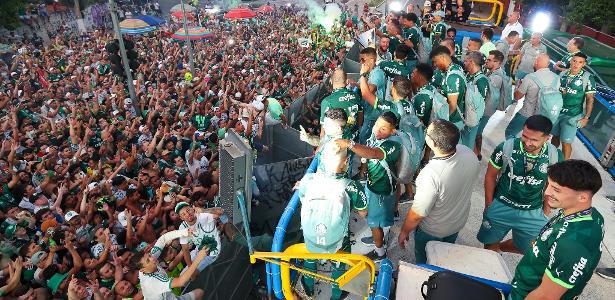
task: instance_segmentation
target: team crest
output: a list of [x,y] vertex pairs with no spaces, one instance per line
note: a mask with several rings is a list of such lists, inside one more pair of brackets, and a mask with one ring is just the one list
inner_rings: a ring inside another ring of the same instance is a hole
[[547,173],[548,164],[544,163],[540,165],[539,170],[542,173]]
[[327,229],[326,225],[325,225],[321,223],[316,226],[316,233],[321,236],[325,235],[327,233]]
[[540,238],[543,242],[547,240],[547,239],[553,231],[553,230],[554,229],[550,228],[548,229],[542,234]]
[[582,80],[578,79],[579,80],[575,81],[575,83],[577,86],[581,86],[582,84]]

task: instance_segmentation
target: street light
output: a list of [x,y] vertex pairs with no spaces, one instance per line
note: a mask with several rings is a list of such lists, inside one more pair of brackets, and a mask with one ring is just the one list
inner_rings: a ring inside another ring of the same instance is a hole
[[126,77],[130,97],[134,104],[135,109],[139,109],[137,105],[136,106],[137,100],[136,93],[132,76],[127,56],[123,38],[119,27],[119,23],[116,15],[117,7],[113,0],[109,0],[109,4],[112,20],[113,25],[118,41],[120,50],[120,54]]
[[550,14],[546,12],[537,12],[532,19],[531,25],[530,27],[533,32],[536,32],[543,33],[550,27],[552,18]]
[[187,18],[184,4],[183,0],[180,0],[183,17],[183,23],[184,31],[187,37],[187,44],[189,52],[189,60],[190,70],[191,72],[195,72],[194,62],[192,44],[188,34],[187,22]]

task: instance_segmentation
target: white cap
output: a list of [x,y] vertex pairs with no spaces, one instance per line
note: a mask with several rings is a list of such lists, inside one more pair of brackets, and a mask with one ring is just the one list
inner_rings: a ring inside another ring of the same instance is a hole
[[239,92],[238,92],[235,94],[235,98],[239,98],[243,95]]
[[98,188],[99,183],[97,182],[90,182],[92,183],[88,184],[88,190],[90,191],[96,188],[97,186]]
[[65,215],[64,218],[66,222],[68,222],[75,217],[78,216],[78,212],[77,214],[76,212],[71,210],[72,211],[68,211]]
[[139,132],[143,132],[147,127],[146,125],[143,125],[139,126]]
[[127,105],[128,105],[132,104],[132,100],[129,98],[125,98],[124,100],[124,104]]

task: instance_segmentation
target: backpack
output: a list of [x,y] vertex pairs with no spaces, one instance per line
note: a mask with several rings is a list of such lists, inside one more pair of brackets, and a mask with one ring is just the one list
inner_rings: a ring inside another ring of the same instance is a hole
[[563,97],[561,93],[557,87],[561,77],[555,77],[549,86],[545,85],[540,79],[536,77],[535,72],[526,76],[531,80],[539,87],[538,99],[539,101],[539,110],[540,114],[550,119],[553,124],[556,122],[563,107]]
[[429,60],[429,53],[426,48],[425,46],[425,42],[423,37],[421,29],[415,26],[416,31],[419,33],[419,41],[417,45],[416,44],[417,51],[413,48],[411,48],[413,52],[414,52],[416,56],[418,61],[421,63],[427,63]]
[[447,99],[443,95],[439,93],[435,93],[430,90],[426,89],[419,92],[419,94],[422,93],[427,94],[432,100],[432,108],[430,118],[432,121],[436,119],[449,120],[450,112],[450,108]]
[[[501,172],[500,174],[504,174],[507,170],[509,173],[509,191],[512,185],[513,171],[513,162],[511,158],[513,151],[515,142],[515,138],[512,138],[505,141],[503,147],[503,153],[502,158],[503,162]],[[547,143],[547,149],[549,160],[549,166],[554,164],[559,161],[559,155],[558,150],[555,146],[548,142]]]
[[463,275],[459,273],[451,271],[440,271],[431,275],[421,286],[421,293],[424,299],[429,300],[461,300],[470,299],[493,300],[500,300],[504,299],[501,292],[496,288],[484,283]]
[[492,73],[492,75],[499,76],[502,80],[502,85],[498,88],[493,86],[491,80],[489,80],[490,86],[490,98],[486,102],[486,106],[485,115],[490,115],[494,113],[496,109],[501,111],[505,111],[508,106],[512,104],[514,100],[512,90],[512,78],[506,75],[501,68]]
[[[385,160],[379,160],[380,163],[387,173],[391,187],[391,192],[395,191],[392,179],[397,179],[401,184],[406,184],[411,182],[417,169],[423,154],[422,152],[423,148],[419,145],[419,141],[413,137],[410,133],[399,130],[387,139],[398,143],[401,145],[400,154],[396,165],[397,169],[393,171]],[[371,140],[376,138],[372,135]],[[424,143],[424,137],[423,139],[423,145]]]
[[339,179],[327,176],[322,173],[312,173],[305,176],[302,181],[314,187],[305,189],[305,194],[300,198],[301,204],[301,224],[306,245],[309,251],[319,253],[334,253],[342,247],[343,240],[348,231],[350,208],[350,200],[346,192],[347,186],[351,183],[350,179],[343,178]]
[[[484,74],[480,74],[475,80],[471,81],[467,81],[464,74],[458,70],[454,70],[450,73],[460,75],[464,80],[466,84],[466,88],[464,100],[464,109],[465,113],[462,115],[458,108],[457,109],[460,113],[461,118],[466,126],[470,127],[474,127],[478,125],[485,111],[485,100],[482,95],[481,95],[475,82],[478,78],[485,77]],[[451,74],[447,74],[447,80],[449,75]]]

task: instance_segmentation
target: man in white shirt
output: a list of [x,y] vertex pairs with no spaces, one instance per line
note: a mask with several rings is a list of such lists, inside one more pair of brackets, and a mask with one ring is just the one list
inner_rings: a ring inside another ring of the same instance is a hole
[[506,18],[508,19],[508,23],[507,24],[502,32],[500,39],[503,40],[508,36],[510,32],[515,31],[519,33],[521,36],[523,33],[523,27],[518,21],[520,17],[520,15],[518,11],[514,11]]
[[418,175],[416,181],[416,191],[413,204],[407,215],[400,232],[398,239],[399,246],[403,249],[411,231],[414,231],[416,264],[426,263],[426,254],[425,247],[428,241],[438,241],[454,243],[460,230],[464,227],[469,215],[470,207],[470,200],[473,190],[473,184],[479,173],[479,165],[478,160],[471,149],[463,145],[458,145],[460,134],[458,129],[453,123],[438,118],[430,124],[426,132],[426,145],[433,150],[434,156]]
[[214,262],[221,250],[220,233],[217,225],[219,220],[223,213],[223,210],[219,208],[205,209],[192,206],[185,202],[179,202],[175,207],[175,213],[179,216],[182,221],[179,227],[180,230],[185,229],[191,229],[193,233],[191,237],[181,237],[180,242],[182,249],[181,254],[188,265],[192,265],[201,247],[206,247],[210,250],[207,258],[200,262],[198,268],[201,271],[210,264]]
[[170,278],[164,269],[158,263],[158,258],[166,245],[176,238],[188,238],[193,236],[194,230],[186,229],[167,232],[159,238],[149,253],[139,253],[134,255],[130,260],[130,265],[135,269],[139,270],[138,276],[144,300],[168,300],[172,299],[185,300],[200,300],[204,293],[203,289],[196,289],[186,294],[178,296],[173,294],[172,289],[182,287],[188,283],[191,276],[195,273],[200,262],[207,256],[209,252],[207,247],[203,247],[198,253],[194,259],[193,263],[177,278]]

